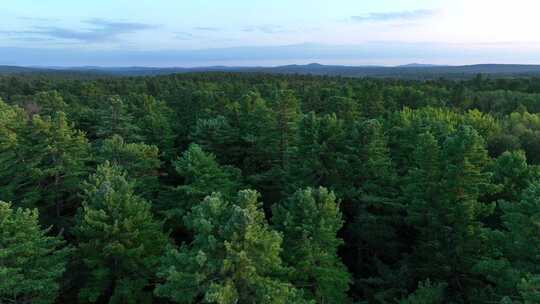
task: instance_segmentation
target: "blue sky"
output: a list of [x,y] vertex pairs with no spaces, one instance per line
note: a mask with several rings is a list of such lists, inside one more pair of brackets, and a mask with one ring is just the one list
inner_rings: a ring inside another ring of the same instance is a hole
[[536,15],[540,8],[537,0],[332,0],[250,0],[136,0],[80,0],[19,0],[3,2],[0,19],[0,64],[58,66],[91,65],[116,66],[147,66],[272,65],[317,62],[329,64],[370,65],[395,65],[413,62],[443,64],[502,63],[540,63],[540,37],[537,33],[540,23]]

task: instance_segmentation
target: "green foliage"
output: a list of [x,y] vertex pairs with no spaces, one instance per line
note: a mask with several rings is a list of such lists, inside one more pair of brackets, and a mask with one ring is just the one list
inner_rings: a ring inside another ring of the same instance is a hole
[[506,151],[494,161],[491,170],[493,173],[493,182],[501,187],[496,194],[496,200],[517,201],[520,197],[521,193],[528,187],[530,183],[540,179],[540,172],[538,166],[532,166],[527,163],[526,154],[522,151]]
[[11,205],[0,201],[0,303],[15,304],[32,303],[41,304],[54,303],[60,288],[60,281],[66,268],[67,261],[70,251],[60,237],[48,236],[48,229],[41,229],[38,220],[38,210],[20,209],[22,208],[13,209]]
[[234,203],[225,200],[218,194],[207,197],[203,202],[194,207],[186,219],[188,227],[195,232],[195,239],[190,245],[169,249],[158,274],[165,282],[156,288],[156,295],[168,298],[178,303],[196,303],[202,300],[207,303],[231,304],[236,303],[301,303],[296,290],[292,285],[279,279],[285,271],[280,256],[282,249],[282,238],[280,234],[272,230],[267,223],[256,191],[240,191]]
[[161,224],[153,219],[149,203],[134,193],[133,186],[119,169],[106,163],[98,168],[97,173],[91,176],[89,180],[85,185],[83,206],[76,231],[79,249],[79,254],[86,268],[85,285],[80,294],[80,300],[93,303],[105,300],[109,303],[151,303],[151,294],[148,290],[153,281],[155,269],[167,243],[167,239],[161,230]]
[[160,207],[164,212],[174,228],[186,228],[182,225],[183,217],[189,212],[207,196],[213,193],[221,193],[224,198],[228,200],[232,199],[236,194],[240,187],[240,183],[241,175],[238,169],[228,166],[220,166],[217,162],[213,154],[206,153],[196,144],[192,144],[182,155],[180,158],[173,162],[174,169],[181,179],[183,184],[175,187],[170,191],[168,200],[164,202]]
[[44,92],[39,92],[31,96],[20,96],[16,102],[20,107],[24,108],[26,112],[30,115],[38,114],[41,116],[53,116],[60,112],[64,112],[64,113],[68,111],[68,106],[64,100],[61,94],[57,91],[48,91]]
[[28,118],[17,108],[12,108],[4,104],[0,108],[2,119],[0,130],[3,134],[1,141],[4,148],[0,148],[0,158],[2,162],[0,174],[0,199],[17,202],[17,206],[39,209],[43,220],[47,225],[54,224],[60,227],[67,227],[79,204],[77,196],[80,183],[88,172],[87,163],[89,156],[89,145],[83,132],[73,129],[62,112],[58,112],[53,118],[36,116]]
[[112,137],[103,141],[96,154],[95,160],[100,164],[107,162],[124,170],[134,183],[134,189],[136,193],[148,199],[154,198],[159,188],[159,183],[158,179],[160,172],[161,161],[159,159],[159,152],[158,147],[141,143],[126,143],[123,138],[118,135],[113,135]]
[[345,168],[347,165],[341,157],[342,155],[343,144],[345,140],[345,131],[343,125],[343,121],[338,119],[335,115],[327,115],[323,117],[318,117],[315,113],[311,112],[303,117],[299,124],[298,131],[298,146],[292,157],[293,161],[288,172],[288,184],[289,192],[293,193],[296,189],[306,187],[315,187],[319,185],[327,187],[331,186],[335,187],[343,183],[343,173],[347,172]]
[[503,213],[501,217],[505,230],[501,231],[496,230],[491,232],[491,238],[495,240],[493,256],[482,260],[477,266],[477,271],[486,274],[489,279],[495,283],[497,294],[520,298],[526,303],[535,303],[540,296],[538,278],[540,271],[540,257],[538,253],[540,246],[540,184],[536,181],[523,192],[520,202],[500,202]]
[[460,127],[455,133],[448,136],[441,144],[429,132],[420,136],[417,148],[413,155],[415,167],[411,168],[404,191],[405,198],[408,202],[407,211],[407,220],[419,234],[412,256],[412,264],[418,277],[428,277],[444,282],[448,282],[449,288],[464,301],[470,302],[476,292],[474,288],[481,288],[482,283],[475,275],[472,268],[488,249],[485,244],[486,238],[480,219],[491,212],[493,208],[479,201],[479,197],[491,191],[490,176],[485,170],[488,163],[487,153],[483,146],[482,138],[470,127]]
[[139,134],[146,144],[157,146],[165,158],[169,159],[173,157],[175,151],[174,146],[174,129],[173,122],[174,114],[167,104],[157,100],[151,96],[144,94],[131,94],[128,99],[129,112],[133,114],[134,123],[139,130]]
[[345,303],[347,299],[346,293],[349,287],[350,278],[349,274],[337,255],[338,248],[344,242],[336,236],[343,225],[342,216],[334,194],[323,187],[316,189],[309,188],[297,191],[292,197],[281,204],[275,205],[273,211],[273,223],[277,230],[283,233],[283,247],[287,249],[283,253],[283,258],[286,264],[293,268],[290,277],[291,281],[295,286],[304,290],[307,297],[314,300],[318,303]]
[[519,292],[523,299],[523,304],[532,304],[540,302],[540,278],[539,274],[534,276],[531,276],[523,279],[518,286]]
[[444,303],[444,291],[447,285],[442,283],[437,284],[433,284],[429,279],[423,282],[420,282],[417,290],[406,298],[399,301],[399,304],[437,304]]
[[291,148],[294,144],[295,135],[297,123],[299,119],[300,107],[299,103],[293,91],[280,91],[273,105],[273,109],[276,116],[276,121],[278,144],[278,153],[281,166],[285,168],[288,167],[288,155]]
[[[81,259],[71,263],[62,282],[53,269],[49,289],[33,283],[28,273],[42,271],[30,251],[10,260],[30,265],[16,269],[27,276],[8,276],[10,290],[25,290],[18,300],[27,303],[53,297],[60,290],[57,302],[75,302],[76,293],[85,301],[106,302],[257,303],[314,302],[403,303],[538,303],[538,196],[540,135],[540,78],[521,79],[478,77],[470,81],[373,79],[292,75],[216,73],[193,73],[146,77],[111,77],[95,79],[93,75],[0,76],[0,133],[0,200],[13,202],[14,206],[40,210],[40,222],[53,227],[41,235],[59,234],[80,250]],[[264,199],[263,208],[253,192],[236,193],[245,186],[258,191]],[[163,230],[170,231],[179,248],[165,248],[168,242]],[[62,245],[48,247],[47,259],[63,249]],[[71,229],[76,213],[80,214],[76,236]],[[10,243],[0,255],[23,248]],[[165,230],[154,218],[154,211],[167,224]],[[266,223],[265,215],[274,217],[273,229]],[[82,182],[100,166],[87,185]],[[8,239],[20,237],[9,228]],[[165,254],[161,267],[157,260]]]
[[[259,174],[270,169],[275,158],[276,141],[279,140],[277,135],[272,132],[275,128],[276,123],[274,115],[266,100],[256,93],[250,92],[241,98],[239,102],[235,102],[231,106],[230,120],[233,126],[237,131],[236,148],[238,160],[233,164],[240,168],[245,175],[250,179]],[[220,151],[211,151],[219,156]]]
[[133,114],[128,111],[128,107],[124,101],[118,96],[110,96],[102,103],[95,113],[97,123],[94,127],[94,135],[99,138],[108,138],[114,135],[119,135],[127,141],[130,142],[137,142],[141,140],[140,132],[140,128],[135,124]]
[[350,219],[346,228],[346,236],[347,242],[344,256],[352,261],[349,265],[356,277],[356,282],[354,291],[371,301],[388,301],[400,295],[407,284],[404,267],[400,265],[401,253],[407,250],[408,235],[403,222],[403,207],[396,199],[399,188],[396,184],[397,176],[391,157],[383,127],[378,120],[371,119],[358,122],[351,128],[347,141],[348,146],[346,155],[348,162],[342,171],[347,173],[345,180],[349,184],[346,191],[340,189],[338,193],[344,193],[343,209]]

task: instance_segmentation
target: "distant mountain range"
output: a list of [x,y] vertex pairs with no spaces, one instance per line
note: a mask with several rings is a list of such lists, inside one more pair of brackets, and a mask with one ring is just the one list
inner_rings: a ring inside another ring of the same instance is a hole
[[141,67],[95,67],[91,66],[81,67],[34,67],[0,66],[0,75],[27,74],[81,74],[97,76],[140,76],[163,75],[179,73],[210,72],[228,72],[251,73],[322,75],[333,76],[356,77],[397,78],[418,79],[432,79],[441,77],[448,78],[469,78],[479,74],[483,74],[493,77],[517,77],[540,76],[540,65],[489,64],[454,66],[444,66],[414,63],[405,65],[391,67],[381,66],[358,66],[324,65],[315,63],[304,65],[289,65],[273,67],[239,67],[217,66],[190,68],[173,67],[169,68]]

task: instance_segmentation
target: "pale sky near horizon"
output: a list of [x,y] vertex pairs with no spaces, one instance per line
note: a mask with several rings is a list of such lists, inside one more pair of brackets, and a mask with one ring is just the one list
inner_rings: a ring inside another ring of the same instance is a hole
[[444,64],[499,63],[540,63],[540,18],[536,17],[540,9],[540,1],[530,0],[335,0],[274,0],[270,1],[244,0],[211,1],[147,0],[103,0],[83,1],[63,0],[3,1],[0,15],[0,64],[35,65],[105,65],[190,66],[219,64],[234,65],[271,65],[313,62],[344,64],[375,64],[390,65],[414,62]]

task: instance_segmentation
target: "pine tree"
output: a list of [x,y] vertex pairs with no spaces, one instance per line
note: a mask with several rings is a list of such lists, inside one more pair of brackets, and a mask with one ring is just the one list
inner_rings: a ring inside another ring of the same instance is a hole
[[134,189],[137,194],[142,196],[147,199],[154,199],[159,189],[159,178],[161,162],[159,159],[159,152],[158,147],[141,143],[126,143],[122,137],[118,135],[113,135],[110,139],[105,139],[97,150],[96,161],[100,164],[108,162],[115,166],[122,168],[134,182]]
[[19,134],[26,123],[26,115],[21,108],[10,106],[0,99],[0,200],[11,201],[17,198],[19,185],[20,184],[13,181],[18,177],[13,174],[26,168],[25,173],[29,169],[20,164],[20,154],[18,151],[20,148]]
[[371,301],[389,301],[400,296],[407,286],[407,282],[405,278],[406,270],[402,263],[402,254],[408,250],[409,235],[403,220],[403,206],[397,198],[399,191],[396,170],[393,163],[382,123],[374,118],[363,121],[359,121],[348,128],[346,139],[346,151],[343,156],[346,160],[346,186],[340,191],[342,199],[342,207],[345,215],[349,220],[345,232],[346,247],[343,251],[343,258],[347,261],[350,268],[355,275],[356,283],[353,290],[355,297],[363,297]]
[[429,279],[423,282],[420,282],[417,290],[406,298],[399,301],[399,304],[437,304],[444,303],[444,291],[446,287],[445,283],[433,284]]
[[419,137],[419,144],[414,154],[415,166],[411,168],[408,179],[408,185],[404,192],[405,199],[408,200],[407,213],[407,221],[419,233],[411,259],[412,266],[419,279],[429,278],[448,283],[450,297],[460,301],[471,301],[471,297],[480,298],[476,291],[484,287],[483,282],[474,274],[473,267],[488,250],[485,243],[486,235],[480,219],[493,211],[493,206],[478,201],[480,197],[493,191],[490,176],[486,171],[489,162],[482,138],[470,127],[465,126],[460,128],[440,145],[430,133]]
[[15,104],[16,104],[23,108],[29,115],[33,115],[38,114],[43,117],[46,116],[53,116],[60,112],[64,112],[64,113],[68,110],[68,106],[64,100],[61,94],[57,91],[47,91],[45,92],[39,92],[31,96],[21,96],[19,100],[15,100]]
[[316,189],[308,188],[304,190],[299,190],[289,199],[280,204],[274,206],[273,213],[273,223],[277,230],[283,233],[283,245],[286,249],[283,253],[284,262],[293,269],[291,275],[291,282],[297,287],[306,291],[306,296],[318,303],[345,303],[347,299],[346,293],[350,279],[349,274],[337,255],[337,249],[344,242],[336,236],[343,225],[341,213],[334,194],[323,187]]
[[290,149],[295,145],[297,124],[300,118],[300,108],[298,99],[294,96],[294,92],[289,90],[279,92],[278,96],[273,105],[274,110],[276,114],[276,124],[278,137],[278,153],[281,167],[285,169],[288,167]]
[[139,133],[145,144],[157,146],[162,155],[165,159],[169,159],[173,157],[174,153],[174,139],[175,137],[172,123],[174,116],[172,110],[168,107],[166,103],[157,100],[153,97],[145,94],[131,94],[127,100],[130,113],[133,113],[134,123],[139,129]]
[[540,257],[538,253],[540,249],[540,183],[536,180],[522,193],[520,202],[499,202],[502,212],[501,221],[504,229],[491,231],[489,236],[493,243],[491,256],[486,255],[476,266],[476,271],[486,276],[489,281],[495,283],[495,294],[512,298],[527,303],[533,303],[540,298]]
[[231,125],[227,117],[221,115],[208,119],[199,119],[196,124],[190,136],[193,141],[199,145],[206,151],[213,153],[217,153],[216,156],[220,163],[227,164],[239,165],[243,156],[240,147],[242,146],[238,143],[239,135],[239,129]]
[[126,176],[117,168],[113,167],[107,163],[98,167],[96,174],[92,175],[85,185],[83,208],[79,218],[76,234],[79,244],[79,253],[86,268],[85,285],[79,295],[82,301],[92,303],[106,301],[110,303],[150,303],[151,297],[150,288],[154,278],[154,271],[167,243],[167,237],[162,233],[160,223],[153,219],[149,203],[134,193],[133,185],[126,180]]
[[87,163],[89,156],[89,145],[84,133],[72,128],[63,112],[59,112],[52,118],[48,117],[44,118],[36,115],[31,118],[27,118],[17,114],[17,110],[8,114],[25,120],[12,124],[7,121],[5,129],[8,133],[6,139],[7,150],[0,150],[1,158],[6,160],[4,170],[0,172],[0,199],[14,201],[20,206],[39,209],[43,220],[47,225],[53,224],[58,227],[67,227],[79,204],[77,194],[80,183],[88,172]]
[[334,96],[329,99],[327,104],[326,113],[331,114],[335,114],[338,118],[342,119],[348,123],[352,124],[360,118],[360,112],[358,108],[358,105],[356,101],[350,98],[344,97]]
[[71,250],[65,246],[63,240],[59,237],[52,237],[47,235],[50,230],[41,228],[38,222],[38,210],[20,209],[13,209],[11,205],[0,201],[0,303],[19,304],[30,303],[43,304],[54,303],[60,288],[60,281],[66,268],[67,260]]
[[177,303],[196,303],[200,302],[225,304],[270,303],[303,303],[292,285],[279,279],[285,271],[280,257],[282,249],[282,238],[278,232],[272,230],[267,223],[256,191],[240,191],[234,203],[224,200],[219,194],[215,193],[193,208],[191,213],[187,216],[187,224],[195,233],[194,241],[188,246],[183,246],[179,249],[170,249],[163,260],[162,266],[158,274],[165,282],[156,288],[156,295],[168,298]]
[[326,115],[322,117],[318,117],[315,113],[311,112],[303,117],[299,124],[298,137],[298,146],[292,157],[293,161],[288,171],[288,182],[287,189],[291,194],[299,188],[323,186],[335,189],[341,189],[345,182],[344,177],[348,170],[346,160],[343,156],[345,139],[346,134],[344,128],[343,121],[338,119],[335,115]]
[[104,102],[96,112],[96,113],[99,118],[95,127],[95,136],[99,139],[103,139],[108,138],[114,135],[118,135],[125,139],[128,142],[138,142],[142,140],[139,127],[135,124],[133,116],[128,110],[128,108],[124,101],[118,96],[111,96]]
[[[238,130],[239,142],[241,157],[239,167],[248,178],[266,171],[272,167],[273,163],[273,151],[275,150],[274,143],[276,139],[272,138],[270,130],[274,127],[275,121],[274,115],[266,100],[261,97],[259,93],[251,92],[242,97],[240,101],[232,106],[231,120]],[[214,151],[214,153],[219,153],[219,151]]]
[[525,152],[521,151],[507,151],[498,157],[493,164],[491,170],[493,173],[493,182],[501,186],[500,188],[491,200],[494,201],[502,200],[509,201],[515,201],[519,200],[521,193],[528,187],[530,183],[540,179],[540,169],[536,166],[532,166],[527,163]]
[[540,302],[540,275],[537,274],[533,276],[532,275],[526,278],[522,279],[518,287],[520,294],[523,299],[523,304],[534,304]]
[[216,157],[212,154],[204,152],[198,144],[192,144],[173,164],[176,172],[182,181],[182,185],[172,188],[166,199],[164,198],[160,207],[164,212],[169,220],[169,224],[176,230],[186,227],[182,225],[183,217],[190,212],[192,208],[198,204],[207,196],[215,192],[219,193],[227,200],[233,199],[240,187],[241,174],[239,170],[230,166],[220,166],[216,160]]

